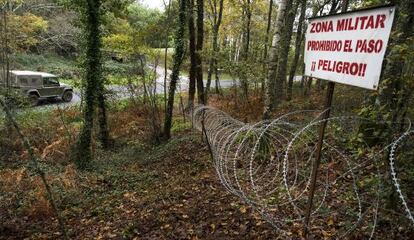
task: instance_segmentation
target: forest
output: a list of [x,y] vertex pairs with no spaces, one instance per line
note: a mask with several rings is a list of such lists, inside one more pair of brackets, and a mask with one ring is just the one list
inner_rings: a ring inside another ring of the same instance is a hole
[[0,0],[0,239],[409,239],[414,239],[414,128],[411,121],[414,117],[414,2],[410,0],[45,0]]

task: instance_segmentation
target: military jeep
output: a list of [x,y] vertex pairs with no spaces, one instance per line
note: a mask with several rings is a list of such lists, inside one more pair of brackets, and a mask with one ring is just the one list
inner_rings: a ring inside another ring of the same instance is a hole
[[19,89],[26,95],[28,96],[30,101],[32,105],[37,105],[40,100],[55,98],[61,98],[65,102],[70,102],[73,97],[73,88],[65,84],[59,83],[58,77],[52,74],[42,72],[24,71],[17,71],[13,70],[15,71],[10,71],[9,84],[11,87]]

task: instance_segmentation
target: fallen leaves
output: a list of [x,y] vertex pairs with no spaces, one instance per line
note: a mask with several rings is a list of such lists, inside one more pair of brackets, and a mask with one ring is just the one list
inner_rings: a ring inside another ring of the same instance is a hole
[[247,210],[245,206],[241,206],[243,207],[240,207],[240,212],[244,214],[248,211]]
[[325,240],[326,239],[331,239],[334,234],[332,232],[328,231],[322,230],[322,234]]
[[334,224],[334,220],[331,218],[329,218],[327,222],[328,226],[332,226]]

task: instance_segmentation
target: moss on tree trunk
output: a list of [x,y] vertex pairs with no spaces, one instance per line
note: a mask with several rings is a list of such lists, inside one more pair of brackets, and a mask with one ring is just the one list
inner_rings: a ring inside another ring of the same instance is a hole
[[174,101],[175,94],[177,82],[179,80],[180,68],[183,61],[184,53],[184,45],[185,47],[184,41],[185,41],[184,37],[186,21],[186,6],[187,0],[180,0],[179,17],[179,26],[175,34],[175,52],[173,58],[173,66],[172,73],[170,77],[170,85],[168,95],[167,110],[165,114],[164,129],[163,136],[165,140],[170,139],[171,135],[172,119],[173,115]]

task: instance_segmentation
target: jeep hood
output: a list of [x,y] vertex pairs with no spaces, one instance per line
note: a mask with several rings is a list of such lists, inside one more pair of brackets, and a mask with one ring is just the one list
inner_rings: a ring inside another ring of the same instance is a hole
[[71,88],[73,87],[69,85],[64,83],[60,83],[60,86],[63,87],[67,88]]

